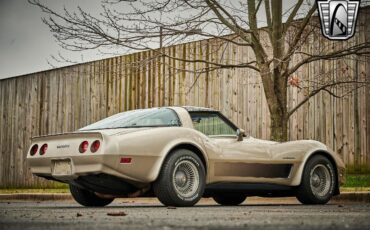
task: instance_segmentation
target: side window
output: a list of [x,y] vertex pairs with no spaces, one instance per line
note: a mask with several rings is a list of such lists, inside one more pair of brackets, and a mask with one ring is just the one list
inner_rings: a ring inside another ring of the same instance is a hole
[[233,127],[230,126],[227,122],[222,119],[218,113],[210,112],[191,112],[190,115],[192,119],[194,128],[208,136],[213,135],[235,135],[235,131]]

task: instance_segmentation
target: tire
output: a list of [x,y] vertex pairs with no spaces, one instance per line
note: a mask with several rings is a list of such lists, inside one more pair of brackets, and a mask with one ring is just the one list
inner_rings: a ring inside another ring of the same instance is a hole
[[104,199],[97,196],[92,192],[84,189],[82,189],[73,185],[69,185],[71,194],[75,201],[84,206],[91,207],[102,207],[107,205],[111,203],[114,199]]
[[205,168],[201,160],[196,154],[189,150],[183,149],[179,149],[171,153],[165,160],[163,164],[157,180],[153,184],[154,193],[162,204],[169,206],[186,207],[195,205],[201,198],[204,192],[205,186]]
[[246,195],[242,194],[216,194],[218,195],[214,195],[213,198],[218,204],[226,206],[236,206],[244,202],[246,199],[247,198]]
[[328,158],[321,155],[317,155],[308,160],[306,164],[303,172],[301,184],[298,188],[296,196],[299,201],[303,204],[326,204],[332,197],[335,189],[337,185],[336,175],[334,167]]

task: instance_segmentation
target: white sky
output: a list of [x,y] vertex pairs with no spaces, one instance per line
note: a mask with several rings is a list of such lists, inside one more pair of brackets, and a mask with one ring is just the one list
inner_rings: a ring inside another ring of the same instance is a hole
[[[83,53],[83,60],[80,52],[67,52],[60,48],[46,25],[41,22],[41,17],[45,16],[38,7],[31,5],[25,0],[0,0],[0,79],[51,69],[53,67],[47,63],[47,59],[51,60],[50,55],[56,55],[61,52],[71,59],[85,62],[92,60],[106,58],[96,52]],[[47,5],[60,10],[65,5],[71,9],[75,9],[77,5],[92,12],[99,12],[100,6],[100,1],[94,0],[81,0],[77,1],[67,0],[61,0],[57,1],[46,1]]]

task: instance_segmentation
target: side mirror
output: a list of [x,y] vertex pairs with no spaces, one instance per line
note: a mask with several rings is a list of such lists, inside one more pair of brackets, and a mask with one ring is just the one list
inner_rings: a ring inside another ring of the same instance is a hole
[[245,131],[242,129],[237,129],[236,133],[237,137],[237,141],[243,141],[243,137],[245,136]]

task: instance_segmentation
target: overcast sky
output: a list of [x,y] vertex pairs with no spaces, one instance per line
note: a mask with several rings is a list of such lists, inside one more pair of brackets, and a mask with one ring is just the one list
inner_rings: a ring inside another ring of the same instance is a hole
[[[96,51],[82,52],[68,52],[61,49],[56,42],[51,33],[46,25],[42,23],[41,19],[44,15],[38,7],[31,5],[25,0],[0,0],[0,79],[51,69],[53,67],[48,64],[48,60],[54,64],[58,64],[51,59],[51,55],[57,56],[60,51],[64,56],[72,60],[80,62],[85,62],[98,59],[106,58],[110,55],[104,55]],[[87,11],[94,14],[101,11],[100,0],[58,0],[50,1],[44,0],[49,7],[53,9],[62,10],[64,6],[70,10],[74,10],[78,6]],[[284,8],[291,7],[295,2],[295,0],[284,1]]]
[[[28,3],[27,0],[0,0],[0,79],[10,77],[36,72],[52,68],[47,61],[48,59],[52,61],[50,55],[56,55],[60,52],[66,52],[61,49],[55,41],[47,26],[42,23],[41,18],[43,15],[40,9]],[[100,9],[100,1],[96,0],[81,0],[77,1],[67,0],[60,0],[56,1],[47,1],[47,5],[60,10],[64,5],[68,8],[75,9],[77,5],[92,12],[98,12]],[[87,62],[86,61],[104,58],[101,54],[96,54],[93,52],[83,54],[83,60],[81,57],[81,53],[73,52],[66,53],[70,59]]]

